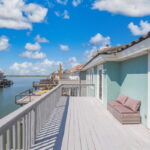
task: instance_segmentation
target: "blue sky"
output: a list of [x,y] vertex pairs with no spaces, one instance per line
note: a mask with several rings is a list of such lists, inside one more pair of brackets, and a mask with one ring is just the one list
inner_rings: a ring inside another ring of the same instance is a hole
[[8,74],[48,74],[58,68],[59,63],[63,64],[64,69],[72,67],[78,64],[85,63],[91,56],[94,51],[99,50],[107,44],[114,46],[128,43],[147,33],[150,29],[150,0],[133,0],[130,2],[127,0],[122,1],[110,0],[24,0],[12,0],[11,2],[8,0],[0,0],[0,69]]

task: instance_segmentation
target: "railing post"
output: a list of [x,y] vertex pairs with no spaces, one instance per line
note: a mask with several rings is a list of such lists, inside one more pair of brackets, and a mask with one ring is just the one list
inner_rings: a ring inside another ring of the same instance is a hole
[[26,143],[25,145],[26,141],[26,120],[25,119],[27,118],[23,117],[22,122],[22,146],[23,150],[25,150],[25,149]]

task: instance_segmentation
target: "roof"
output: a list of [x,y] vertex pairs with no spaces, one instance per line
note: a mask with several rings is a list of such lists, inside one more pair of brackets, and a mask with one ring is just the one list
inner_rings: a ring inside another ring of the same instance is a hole
[[66,70],[63,72],[68,73],[73,73],[79,71],[83,68],[84,65],[78,65],[74,67]]
[[0,74],[4,74],[4,72],[0,71]]
[[139,43],[144,40],[148,38],[150,38],[150,33],[149,31],[146,35],[142,36],[138,39],[131,42],[131,43],[118,46],[110,47],[106,47],[97,51],[97,53],[95,53],[91,59],[83,66],[83,68],[87,65],[94,59],[98,56],[101,55],[108,55],[118,53],[127,49],[128,48],[133,46],[134,45]]

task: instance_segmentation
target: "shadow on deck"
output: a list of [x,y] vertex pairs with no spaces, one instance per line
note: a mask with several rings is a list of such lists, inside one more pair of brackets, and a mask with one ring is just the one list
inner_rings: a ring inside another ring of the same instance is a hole
[[123,125],[118,122],[103,106],[101,102],[95,98],[85,97],[69,97],[71,98],[62,97],[56,107],[53,113],[48,120],[44,125],[40,133],[37,138],[36,143],[31,149],[38,150],[51,150],[49,149],[58,150],[150,150],[150,134],[149,130],[142,125]]
[[43,126],[40,132],[37,137],[35,145],[30,149],[37,150],[43,150],[41,149],[47,150],[51,149],[55,150],[59,150],[61,149],[62,141],[64,133],[66,121],[68,109],[69,103],[69,97],[62,97],[56,107],[53,113],[49,119]]

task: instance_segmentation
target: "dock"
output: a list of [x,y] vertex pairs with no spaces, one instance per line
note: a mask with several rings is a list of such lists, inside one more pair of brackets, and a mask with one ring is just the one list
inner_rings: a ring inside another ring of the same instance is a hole
[[34,89],[30,89],[25,91],[24,91],[20,93],[15,96],[15,103],[19,105],[24,105],[29,103],[35,100],[43,94],[38,93],[39,91],[40,90],[34,91]]
[[16,104],[20,105],[24,105],[29,103],[37,99],[37,97],[40,97],[42,95],[35,95],[33,96],[26,96],[16,101]]

